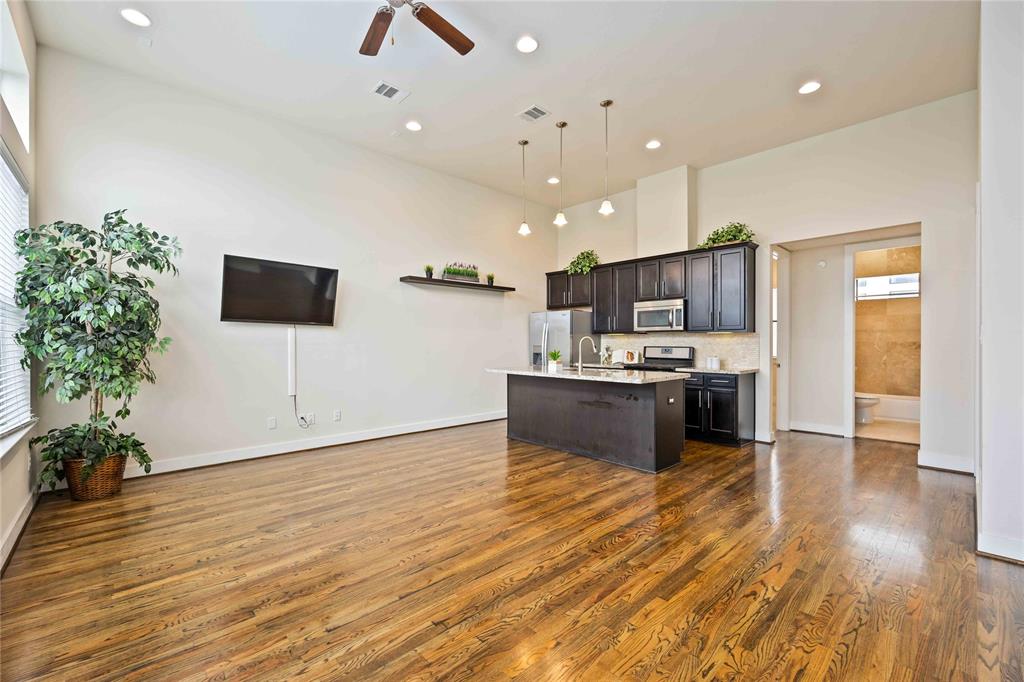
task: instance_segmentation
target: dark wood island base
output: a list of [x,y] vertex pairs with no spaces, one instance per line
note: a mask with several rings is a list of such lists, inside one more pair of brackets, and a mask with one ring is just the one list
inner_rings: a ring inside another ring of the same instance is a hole
[[575,370],[566,370],[562,376],[528,376],[509,373],[507,377],[508,437],[653,473],[661,471],[680,463],[684,444],[684,374],[674,380],[661,380],[648,383],[626,383],[619,381],[581,380]]

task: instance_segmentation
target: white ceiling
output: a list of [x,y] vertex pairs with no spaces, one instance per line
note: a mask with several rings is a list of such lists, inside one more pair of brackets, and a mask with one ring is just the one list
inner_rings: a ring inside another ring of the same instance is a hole
[[[462,58],[402,9],[393,24],[396,46],[386,42],[377,58],[356,53],[379,0],[360,2],[63,2],[31,1],[30,10],[39,42],[119,68],[295,122],[380,152],[514,194],[520,192],[520,138],[526,138],[529,198],[551,205],[558,202],[558,188],[544,183],[557,169],[557,119],[567,120],[565,205],[600,197],[603,192],[603,117],[598,101],[611,97],[611,193],[632,187],[636,179],[682,164],[704,167],[975,88],[979,10],[976,2],[441,2],[430,4],[478,44]],[[370,92],[381,78],[413,93],[398,105]],[[128,3],[148,13],[153,27],[143,30],[123,22],[117,11]],[[524,123],[513,115],[531,105],[547,107],[553,116],[538,123]],[[529,56],[516,52],[513,42],[523,32],[539,39],[541,48]],[[825,84],[815,95],[797,96],[795,88],[812,77]],[[402,127],[410,117],[423,122],[423,132],[412,134]],[[664,142],[660,151],[646,151],[643,143],[654,136]]]

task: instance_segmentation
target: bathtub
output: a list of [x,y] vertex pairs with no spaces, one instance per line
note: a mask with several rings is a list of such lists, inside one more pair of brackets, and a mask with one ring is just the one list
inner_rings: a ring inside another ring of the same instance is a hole
[[920,398],[916,396],[908,396],[875,394],[856,392],[856,397],[875,397],[879,399],[879,403],[874,409],[874,418],[920,422]]

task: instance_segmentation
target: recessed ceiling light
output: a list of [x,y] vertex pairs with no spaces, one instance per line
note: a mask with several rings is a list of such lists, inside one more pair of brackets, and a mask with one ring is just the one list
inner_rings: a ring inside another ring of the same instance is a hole
[[149,27],[152,23],[149,17],[139,10],[132,8],[125,8],[120,10],[120,14],[123,19],[132,24],[139,27]]
[[645,145],[646,149],[652,150],[660,148],[662,143],[656,139],[650,139]]
[[547,183],[553,185],[558,185],[560,181],[558,177],[556,177],[552,176],[547,179]]
[[410,120],[405,124],[405,128],[410,131],[414,132],[418,132],[422,130],[422,125],[418,121],[414,120]]
[[531,53],[538,49],[539,44],[532,36],[524,35],[517,40],[516,45],[517,50],[523,53]]
[[817,81],[812,81],[807,82],[800,86],[798,90],[798,94],[810,94],[815,92],[821,88],[821,83]]

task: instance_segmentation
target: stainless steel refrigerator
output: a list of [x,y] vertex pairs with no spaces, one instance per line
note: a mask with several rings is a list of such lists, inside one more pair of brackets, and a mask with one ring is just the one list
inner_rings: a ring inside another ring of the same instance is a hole
[[[548,352],[556,349],[560,351],[562,362],[575,364],[579,359],[579,341],[585,336],[591,335],[591,312],[575,310],[532,312],[529,319],[529,361],[531,365],[546,365]],[[592,349],[589,342],[584,342],[583,347],[583,363],[597,363],[600,357]],[[599,344],[600,338],[594,338],[595,344]]]

